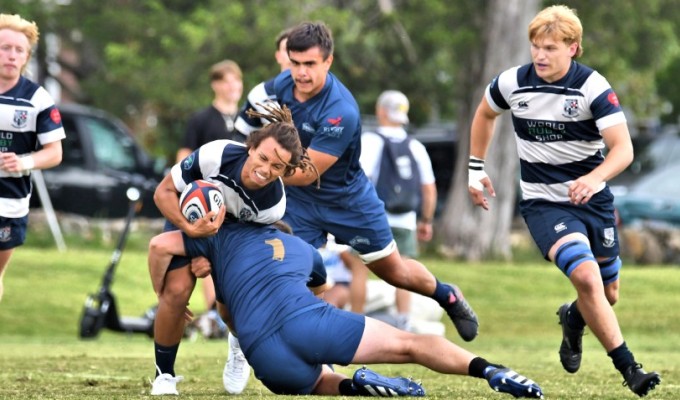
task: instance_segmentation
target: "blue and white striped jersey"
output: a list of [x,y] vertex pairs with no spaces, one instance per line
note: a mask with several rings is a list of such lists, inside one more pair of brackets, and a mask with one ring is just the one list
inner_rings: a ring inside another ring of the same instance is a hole
[[[25,77],[21,76],[16,86],[0,95],[0,152],[13,152],[20,156],[36,151],[39,144],[45,144],[59,141],[65,138],[65,132],[62,125],[61,117],[53,99],[45,89]],[[30,172],[20,173],[10,173],[0,170],[0,216],[8,218],[18,218],[26,216],[29,211],[29,203],[31,192]]]
[[[590,172],[604,161],[602,130],[626,122],[626,118],[615,94],[607,80],[595,70],[573,61],[568,72],[562,79],[549,84],[536,75],[533,63],[508,69],[497,76],[486,88],[486,99],[493,111],[500,112],[511,109],[521,167],[521,186],[523,199],[542,199],[554,202],[569,202],[568,187],[573,180]],[[606,184],[597,189],[602,190]]]
[[228,215],[240,221],[267,224],[274,223],[283,217],[286,207],[286,198],[282,180],[278,179],[266,186],[256,190],[250,190],[244,187],[241,178],[241,172],[248,156],[247,148],[244,144],[229,140],[218,140],[207,143],[196,150],[183,160],[172,167],[171,173],[175,187],[181,193],[187,185],[194,180],[203,179],[217,184],[223,194],[226,210]]

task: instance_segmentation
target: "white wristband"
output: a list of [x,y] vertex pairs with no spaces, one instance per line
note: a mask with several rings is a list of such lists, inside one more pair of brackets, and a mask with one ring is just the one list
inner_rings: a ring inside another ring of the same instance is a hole
[[469,173],[468,182],[469,186],[477,190],[482,191],[483,187],[481,180],[488,177],[484,170],[484,160],[470,155],[469,163],[469,167],[468,171]]
[[28,155],[29,156],[25,156],[19,157],[19,162],[22,171],[28,171],[32,170],[35,166],[35,162],[32,156]]
[[469,172],[468,181],[469,186],[477,190],[482,191],[484,187],[480,180],[489,177],[484,170],[477,170],[469,169],[468,174]]

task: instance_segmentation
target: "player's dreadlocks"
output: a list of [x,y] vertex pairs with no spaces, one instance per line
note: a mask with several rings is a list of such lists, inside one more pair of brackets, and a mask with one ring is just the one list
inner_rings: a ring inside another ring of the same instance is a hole
[[[246,114],[251,118],[261,118],[266,120],[270,123],[259,130],[251,133],[246,140],[246,145],[250,148],[257,147],[261,141],[269,137],[273,137],[282,147],[291,153],[291,159],[289,163],[286,163],[286,170],[283,175],[285,177],[292,176],[297,168],[305,172],[311,170],[316,176],[317,189],[320,187],[320,175],[317,169],[311,161],[306,150],[301,144],[298,132],[293,123],[291,110],[285,105],[280,108],[277,103],[271,102],[267,102],[264,104],[257,103],[266,112],[260,112],[253,109],[247,109]],[[279,155],[276,155],[283,161]]]

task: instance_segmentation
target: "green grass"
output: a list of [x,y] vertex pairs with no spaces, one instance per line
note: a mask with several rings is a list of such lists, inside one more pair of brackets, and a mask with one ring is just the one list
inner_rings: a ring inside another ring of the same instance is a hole
[[[143,335],[125,335],[105,331],[96,340],[78,340],[77,325],[86,294],[97,290],[111,255],[111,250],[89,250],[72,248],[66,253],[28,245],[16,250],[5,278],[5,296],[0,305],[0,399],[148,399],[149,380],[154,374],[153,341]],[[520,264],[467,264],[432,259],[424,261],[440,279],[459,283],[480,318],[480,336],[471,343],[463,343],[447,319],[447,334],[450,339],[492,362],[503,363],[538,381],[548,399],[608,399],[637,398],[626,388],[621,386],[621,378],[592,334],[584,336],[584,360],[581,370],[575,376],[562,371],[557,354],[561,333],[555,314],[557,306],[574,298],[574,290],[553,266],[544,262]],[[661,372],[663,383],[649,395],[650,399],[676,399],[680,397],[680,295],[680,269],[669,267],[626,267],[622,274],[621,300],[616,308],[628,345],[646,369]],[[221,375],[227,348],[224,341],[199,339],[195,342],[183,341],[177,361],[177,371],[187,378],[179,386],[183,399],[224,399]],[[375,369],[385,374],[410,376],[422,380],[430,399],[502,399],[511,397],[491,391],[485,381],[468,377],[440,375],[415,365],[375,365]],[[122,315],[140,315],[156,301],[148,281],[145,254],[132,246],[123,254],[113,286]],[[257,380],[251,379],[247,389],[239,398],[275,398]],[[201,312],[204,307],[198,290],[192,300],[194,311]],[[342,368],[338,371],[351,373],[355,368]]]

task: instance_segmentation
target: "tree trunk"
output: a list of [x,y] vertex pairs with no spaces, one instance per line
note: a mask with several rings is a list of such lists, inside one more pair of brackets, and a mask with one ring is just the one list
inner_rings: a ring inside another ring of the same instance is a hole
[[538,10],[540,2],[536,0],[490,0],[484,27],[486,45],[477,65],[471,64],[466,77],[476,83],[469,92],[471,96],[462,108],[459,126],[458,156],[452,185],[438,229],[442,252],[446,255],[471,261],[494,258],[511,259],[510,232],[514,211],[518,182],[518,160],[512,123],[508,111],[498,118],[494,138],[487,154],[485,168],[492,181],[496,194],[496,198],[490,198],[490,210],[486,211],[473,205],[468,194],[469,129],[474,113],[488,83],[496,75],[507,68],[530,61],[527,26]]

